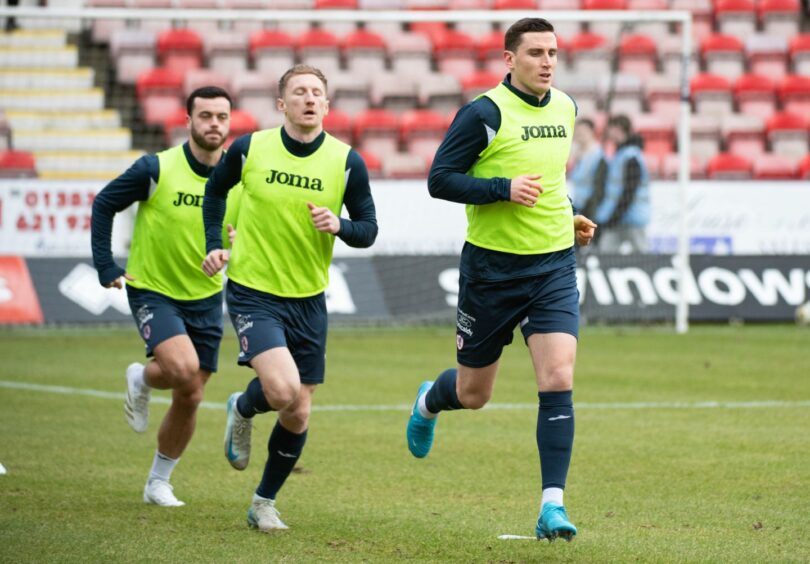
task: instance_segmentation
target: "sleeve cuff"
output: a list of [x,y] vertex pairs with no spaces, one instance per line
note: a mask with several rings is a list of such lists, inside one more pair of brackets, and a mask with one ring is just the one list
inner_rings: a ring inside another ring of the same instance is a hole
[[125,274],[125,270],[117,265],[116,265],[103,269],[98,272],[99,281],[101,285],[106,287],[108,285]]

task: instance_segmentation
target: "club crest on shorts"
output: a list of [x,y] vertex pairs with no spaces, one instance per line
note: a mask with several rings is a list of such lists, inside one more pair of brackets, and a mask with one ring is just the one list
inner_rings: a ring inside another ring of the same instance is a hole
[[456,338],[457,344],[457,348],[458,350],[462,350],[464,343],[464,339],[462,335],[458,334],[457,334]]
[[142,327],[142,334],[144,339],[147,340],[150,338],[151,334],[151,327],[148,323]]
[[243,351],[246,352],[248,351],[248,339],[246,336],[242,336],[240,340],[241,346]]

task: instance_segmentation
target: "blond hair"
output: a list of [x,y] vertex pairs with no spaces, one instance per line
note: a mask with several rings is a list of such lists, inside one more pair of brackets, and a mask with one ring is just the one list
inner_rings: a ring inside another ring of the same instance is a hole
[[313,66],[302,64],[296,64],[284,73],[279,80],[278,87],[279,96],[283,96],[287,84],[292,76],[306,74],[311,74],[317,77],[323,84],[325,93],[327,89],[327,79],[321,70]]

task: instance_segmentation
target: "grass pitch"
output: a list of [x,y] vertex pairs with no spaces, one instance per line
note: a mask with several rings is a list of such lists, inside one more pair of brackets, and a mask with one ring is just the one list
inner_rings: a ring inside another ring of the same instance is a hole
[[[0,461],[9,471],[0,478],[0,562],[148,561],[153,562],[299,562],[386,561],[525,562],[550,561],[737,562],[810,561],[810,330],[785,326],[696,327],[683,337],[662,329],[585,329],[581,338],[575,386],[576,440],[565,503],[580,532],[574,543],[497,540],[499,534],[531,535],[538,510],[540,482],[535,438],[536,399],[530,359],[518,336],[504,356],[493,402],[512,407],[441,415],[431,456],[419,461],[408,454],[404,434],[407,413],[418,384],[454,363],[452,327],[372,330],[332,330],[329,343],[327,384],[318,389],[309,440],[298,468],[279,495],[278,506],[291,531],[269,536],[246,528],[245,513],[263,465],[273,414],[256,418],[251,464],[245,472],[232,471],[221,452],[225,401],[230,392],[243,388],[252,372],[235,366],[236,342],[231,334],[223,343],[219,373],[209,382],[195,437],[172,477],[176,495],[188,504],[181,508],[159,508],[142,504],[142,488],[154,452],[156,429],[167,405],[153,402],[148,433],[136,436],[123,419],[124,367],[142,356],[142,344],[133,328],[106,330],[0,330]],[[109,392],[117,398],[14,388],[14,382]],[[351,405],[369,409],[322,409]]]

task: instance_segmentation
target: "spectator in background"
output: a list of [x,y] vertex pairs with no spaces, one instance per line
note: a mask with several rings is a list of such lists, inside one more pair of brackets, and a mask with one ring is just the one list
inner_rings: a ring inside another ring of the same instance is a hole
[[643,140],[633,131],[630,119],[624,115],[616,115],[609,119],[607,125],[607,139],[617,148],[608,165],[604,199],[598,203],[594,219],[603,229],[598,248],[601,252],[626,254],[647,251],[646,228],[650,218],[650,205],[649,176],[642,152]]
[[574,164],[568,177],[572,185],[572,193],[574,208],[585,217],[595,217],[595,209],[604,197],[605,185],[608,165],[603,148],[596,135],[594,122],[588,118],[581,118],[576,121],[573,140],[571,160]]

